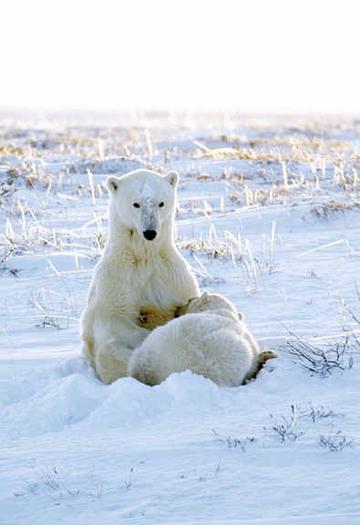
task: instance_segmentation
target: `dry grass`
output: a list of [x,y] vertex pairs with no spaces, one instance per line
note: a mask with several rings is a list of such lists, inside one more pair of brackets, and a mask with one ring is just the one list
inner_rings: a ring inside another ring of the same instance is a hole
[[233,159],[264,163],[277,163],[281,162],[298,163],[319,163],[323,161],[339,164],[345,157],[356,163],[360,158],[358,154],[345,152],[341,149],[337,148],[325,148],[322,150],[318,148],[308,148],[295,144],[290,143],[286,149],[275,148],[271,149],[257,149],[242,147],[235,147],[209,148],[204,149],[197,152],[196,157],[216,160],[227,159]]
[[349,210],[353,210],[360,209],[360,202],[349,203],[331,200],[323,204],[313,206],[310,210],[311,214],[312,214],[317,218],[321,220],[325,221],[329,219],[331,215],[341,212],[342,213]]

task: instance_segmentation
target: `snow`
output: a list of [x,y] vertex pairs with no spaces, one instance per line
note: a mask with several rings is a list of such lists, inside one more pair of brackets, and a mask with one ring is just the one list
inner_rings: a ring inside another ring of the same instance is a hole
[[[156,115],[147,119],[147,132],[131,120],[81,125],[20,123],[0,127],[0,517],[1,525],[83,524],[246,525],[353,525],[360,523],[360,496],[359,321],[360,210],[359,205],[359,123],[355,121],[297,121],[278,118],[267,122],[238,117],[169,119]],[[103,183],[108,173],[121,174],[140,166],[179,170],[181,178],[176,239],[204,288],[224,294],[237,305],[260,343],[277,351],[280,358],[269,362],[255,381],[236,389],[219,388],[209,380],[188,372],[171,375],[163,384],[152,388],[126,377],[109,386],[103,385],[80,355],[78,324],[92,270],[102,249],[106,233],[107,194]],[[323,378],[302,368],[286,344],[294,335],[322,347],[350,338],[341,366]],[[246,158],[242,148],[259,155],[260,160]]]

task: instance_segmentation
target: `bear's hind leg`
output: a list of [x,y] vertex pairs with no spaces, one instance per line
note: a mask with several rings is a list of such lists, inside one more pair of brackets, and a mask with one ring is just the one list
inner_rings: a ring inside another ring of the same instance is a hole
[[115,381],[121,377],[127,376],[128,359],[132,351],[129,347],[121,346],[115,342],[109,342],[101,345],[97,350],[95,356],[95,369],[98,376],[104,384],[109,384]]
[[82,343],[82,347],[81,350],[82,354],[90,363],[92,367],[95,367],[94,353],[94,349],[93,340],[85,339],[84,339]]
[[86,309],[83,313],[80,320],[80,333],[82,341],[82,353],[85,358],[90,362],[93,367],[95,366],[94,353],[94,346],[93,323],[93,313],[91,309]]
[[271,359],[277,358],[278,357],[276,353],[271,350],[267,350],[259,353],[257,357],[257,361],[256,362],[255,367],[246,377],[244,383],[246,383],[251,380],[256,378],[266,362]]
[[135,351],[129,360],[128,371],[128,375],[141,382],[150,386],[155,386],[161,382],[156,371],[157,367],[156,364],[156,360],[155,356],[150,353],[145,352],[140,348]]

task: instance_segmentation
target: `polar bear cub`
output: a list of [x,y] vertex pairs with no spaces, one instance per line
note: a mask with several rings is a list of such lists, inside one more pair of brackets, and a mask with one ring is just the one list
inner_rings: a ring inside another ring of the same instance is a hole
[[155,385],[160,383],[172,373],[190,370],[195,373],[205,376],[221,386],[238,386],[248,379],[254,377],[266,361],[277,356],[272,352],[260,352],[259,347],[243,321],[241,316],[230,302],[221,295],[204,292],[200,297],[191,299],[186,306],[179,311],[180,317],[169,322],[165,325],[155,329],[133,353],[129,361],[128,373],[133,377],[149,385]]

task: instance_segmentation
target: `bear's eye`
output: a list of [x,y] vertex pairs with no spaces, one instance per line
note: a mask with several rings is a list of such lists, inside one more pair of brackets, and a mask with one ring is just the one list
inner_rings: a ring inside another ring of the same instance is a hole
[[133,206],[136,208],[140,208],[140,204],[136,202],[132,204],[134,205]]
[[164,207],[164,202],[160,202],[159,205],[160,209],[162,207]]

